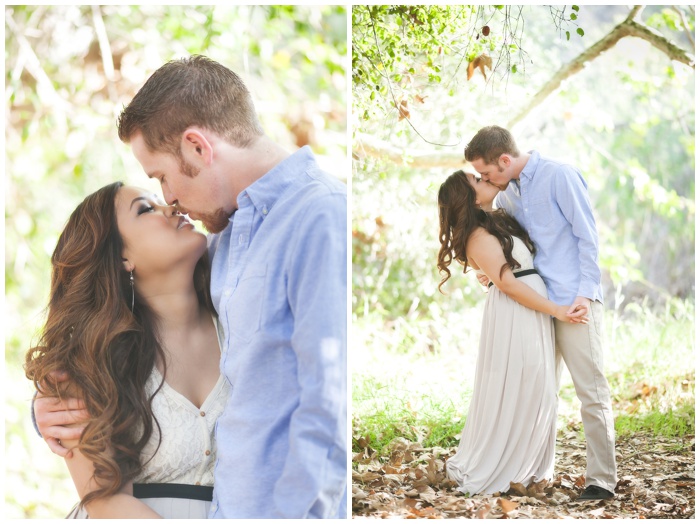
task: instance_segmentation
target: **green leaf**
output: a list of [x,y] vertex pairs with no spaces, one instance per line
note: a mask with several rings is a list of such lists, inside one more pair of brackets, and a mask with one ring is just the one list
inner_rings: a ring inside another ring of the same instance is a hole
[[571,40],[570,39],[570,32],[568,31],[565,32],[567,41]]
[[584,36],[584,30],[582,28],[578,28],[576,31],[580,36]]
[[570,18],[572,20],[577,20],[577,15],[575,13],[571,13]]
[[514,73],[518,72],[517,71],[517,67],[514,63],[511,68],[511,72]]
[[575,5],[573,5],[571,6],[572,10],[573,10],[578,12],[579,10],[579,6]]

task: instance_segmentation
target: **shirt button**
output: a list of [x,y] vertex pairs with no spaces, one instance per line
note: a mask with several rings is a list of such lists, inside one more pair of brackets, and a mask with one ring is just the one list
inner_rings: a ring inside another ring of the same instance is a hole
[[205,453],[206,456],[209,456],[211,454],[210,450],[206,450]]
[[200,411],[200,413],[199,413],[201,417],[204,417],[205,416],[205,412],[204,411]]
[[267,215],[268,214],[268,210],[267,207],[263,207],[262,213],[263,215]]

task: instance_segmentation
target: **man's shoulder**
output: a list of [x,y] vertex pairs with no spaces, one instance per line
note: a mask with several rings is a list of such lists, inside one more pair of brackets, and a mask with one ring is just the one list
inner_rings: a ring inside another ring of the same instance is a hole
[[313,168],[305,171],[302,179],[296,184],[289,188],[282,200],[284,206],[291,206],[300,210],[309,207],[320,207],[328,205],[337,205],[338,202],[347,202],[347,188],[346,184],[334,176],[319,168]]
[[556,174],[562,172],[569,174],[579,174],[580,170],[571,159],[546,156],[540,154],[540,158],[538,166],[538,174]]
[[310,169],[305,173],[308,178],[308,180],[305,185],[305,190],[310,190],[319,194],[332,194],[347,195],[347,187],[345,183],[336,177],[325,171],[319,167],[314,168]]

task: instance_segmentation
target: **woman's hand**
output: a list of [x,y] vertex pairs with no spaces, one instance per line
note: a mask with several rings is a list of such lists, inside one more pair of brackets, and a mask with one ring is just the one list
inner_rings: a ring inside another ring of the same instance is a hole
[[589,319],[585,315],[573,317],[569,315],[570,307],[566,306],[561,306],[557,305],[555,311],[554,317],[558,320],[563,322],[577,324],[575,323],[587,324]]

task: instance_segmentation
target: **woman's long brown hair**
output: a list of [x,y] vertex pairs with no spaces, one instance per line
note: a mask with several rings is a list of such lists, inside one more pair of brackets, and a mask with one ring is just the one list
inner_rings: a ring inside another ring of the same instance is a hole
[[[87,197],[72,213],[52,255],[52,275],[47,320],[38,346],[28,350],[25,362],[26,375],[44,395],[60,397],[62,393],[49,376],[53,371],[66,371],[70,378],[72,391],[83,399],[91,418],[80,438],[79,449],[94,465],[98,488],[83,498],[80,505],[114,494],[141,470],[141,452],[158,424],[151,409],[152,396],[146,395],[145,384],[157,361],[165,364],[164,352],[159,340],[156,315],[136,294],[133,314],[131,310],[132,288],[122,262],[123,243],[117,225],[115,200],[122,183],[117,182],[104,187]],[[205,253],[194,271],[195,284],[200,304],[213,311],[209,291],[209,269]]]
[[468,265],[467,244],[471,234],[479,227],[483,227],[490,234],[497,238],[502,247],[506,260],[500,271],[501,278],[506,268],[517,269],[521,265],[512,257],[513,243],[512,236],[518,236],[533,254],[535,250],[534,245],[526,232],[515,219],[502,210],[485,212],[476,205],[476,193],[464,171],[458,170],[449,176],[440,187],[438,194],[439,220],[440,225],[439,238],[441,246],[438,255],[438,268],[443,277],[437,288],[442,292],[442,287],[451,275],[449,267],[453,259],[462,264],[466,273]]

